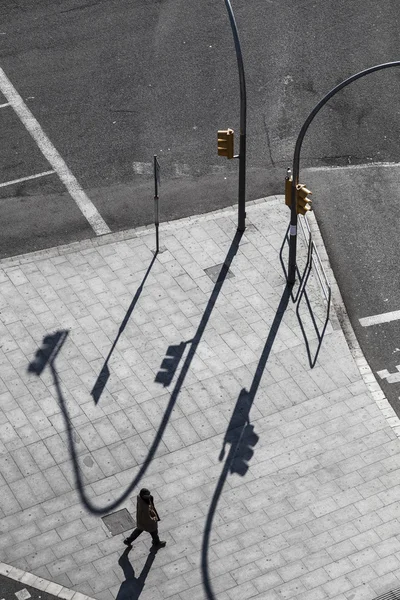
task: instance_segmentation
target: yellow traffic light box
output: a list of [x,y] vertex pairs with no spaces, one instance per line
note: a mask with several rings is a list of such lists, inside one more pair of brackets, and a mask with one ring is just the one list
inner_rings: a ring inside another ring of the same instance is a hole
[[313,194],[312,192],[306,188],[305,184],[296,184],[296,200],[297,214],[305,215],[308,211],[312,210],[311,203],[312,205],[312,200],[306,196]]
[[288,173],[285,179],[285,204],[290,208],[291,208],[292,200],[291,195],[292,197],[292,177],[290,173],[290,169],[288,169]]
[[232,159],[234,156],[234,130],[230,129],[225,130],[218,130],[218,155],[227,157],[228,159]]

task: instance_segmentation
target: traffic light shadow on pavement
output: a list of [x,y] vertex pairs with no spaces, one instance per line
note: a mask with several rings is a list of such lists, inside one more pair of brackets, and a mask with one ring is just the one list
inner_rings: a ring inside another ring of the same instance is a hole
[[40,376],[47,364],[48,365],[52,366],[64,343],[68,335],[68,330],[60,330],[52,334],[48,335],[43,338],[42,346],[36,351],[34,359],[31,362],[28,367],[28,372],[34,373],[38,376]]
[[161,364],[160,369],[155,378],[155,382],[160,383],[165,387],[170,385],[177,370],[180,361],[183,355],[185,349],[188,342],[182,342],[178,345],[170,345],[167,350],[166,355]]
[[227,479],[230,474],[244,477],[248,471],[259,437],[255,431],[255,426],[250,423],[250,412],[278,331],[291,297],[291,287],[286,285],[284,289],[264,346],[254,373],[253,379],[249,390],[242,389],[236,402],[232,415],[222,442],[222,447],[218,458],[220,462],[224,461],[221,473],[216,485],[207,515],[203,535],[201,559],[201,565],[203,584],[206,600],[217,600],[218,596],[214,592],[211,582],[208,553],[210,545],[214,516]]
[[233,412],[223,441],[223,445],[219,457],[220,462],[224,459],[226,452],[226,446],[229,445],[230,449],[226,461],[229,466],[229,472],[238,474],[244,477],[249,467],[249,463],[254,453],[254,448],[260,438],[254,431],[254,427],[249,420],[249,414],[252,403],[247,389],[242,389]]

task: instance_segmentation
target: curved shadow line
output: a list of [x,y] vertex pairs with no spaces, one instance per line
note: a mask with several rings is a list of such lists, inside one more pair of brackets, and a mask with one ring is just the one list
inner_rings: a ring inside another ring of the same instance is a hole
[[156,452],[185,379],[216,302],[234,257],[236,255],[243,232],[237,231],[231,244],[224,262],[196,332],[191,342],[191,346],[178,377],[162,419],[146,458],[141,466],[137,475],[118,499],[101,508],[95,506],[87,496],[83,485],[73,436],[73,432],[60,384],[59,378],[53,361],[49,362],[51,369],[56,389],[66,426],[70,453],[73,464],[76,486],[82,502],[89,512],[99,515],[103,515],[115,509],[126,499],[139,482],[147,470]]
[[[212,588],[209,574],[208,557],[208,552],[213,519],[226,480],[229,472],[230,466],[236,452],[237,444],[232,444],[222,471],[215,489],[208,513],[204,530],[202,549],[201,566],[205,591],[209,600],[217,600]],[[249,415],[252,404],[254,400],[277,333],[291,296],[291,287],[287,284],[283,293],[260,358],[256,368],[250,389],[248,393],[248,403],[247,410]]]

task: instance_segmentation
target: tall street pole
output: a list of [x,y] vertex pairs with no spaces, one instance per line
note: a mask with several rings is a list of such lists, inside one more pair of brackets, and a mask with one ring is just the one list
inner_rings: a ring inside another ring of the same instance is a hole
[[240,89],[240,134],[239,157],[239,177],[238,200],[238,231],[243,232],[245,229],[246,210],[245,212],[246,192],[246,121],[247,113],[245,76],[244,71],[243,60],[237,26],[230,0],[225,0],[225,4],[227,9],[233,36],[238,65]]

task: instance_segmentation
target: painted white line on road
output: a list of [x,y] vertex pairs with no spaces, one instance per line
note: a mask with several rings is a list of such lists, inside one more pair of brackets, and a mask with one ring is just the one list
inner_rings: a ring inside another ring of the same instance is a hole
[[0,108],[2,108],[7,107],[11,105],[8,101],[7,103],[0,104]]
[[400,167],[400,163],[388,162],[373,162],[369,163],[359,164],[354,165],[332,166],[307,167],[306,166],[305,170],[310,171],[329,171],[342,169],[347,170],[351,169],[354,170],[359,170],[366,169],[372,167],[382,167],[386,168],[393,167]]
[[393,311],[373,316],[365,317],[359,319],[360,324],[365,327],[393,321],[400,319],[400,310],[398,311]]
[[0,187],[4,187],[13,185],[22,182],[38,178],[56,173],[56,171],[54,170],[49,170],[51,171],[47,171],[33,175],[24,177],[6,182],[0,183]]
[[40,125],[27,106],[0,66],[0,89],[5,98],[7,99],[18,116],[30,134],[37,144],[42,153],[57,173],[60,179],[97,235],[109,233],[110,229],[82,188],[75,177],[69,169],[66,163],[42,129]]

